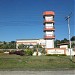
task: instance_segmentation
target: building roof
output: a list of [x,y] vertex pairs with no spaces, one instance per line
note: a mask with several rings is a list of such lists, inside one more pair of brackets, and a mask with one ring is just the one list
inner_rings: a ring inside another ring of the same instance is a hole
[[41,40],[39,39],[16,39],[16,41],[21,40]]
[[46,15],[54,15],[56,14],[52,11],[46,11],[42,14],[45,16]]
[[68,45],[70,43],[60,43],[62,44],[57,44],[58,46],[63,45]]
[[68,45],[70,43],[61,43],[61,45]]

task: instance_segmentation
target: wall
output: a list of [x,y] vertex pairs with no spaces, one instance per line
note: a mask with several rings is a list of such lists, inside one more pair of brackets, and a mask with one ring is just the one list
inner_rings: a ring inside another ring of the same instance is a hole
[[46,46],[45,48],[54,48],[54,39],[50,39],[52,40],[45,40]]
[[60,48],[64,48],[68,49],[68,45],[60,45]]
[[71,53],[72,56],[75,55],[75,51],[72,49],[67,49],[66,51],[66,55],[70,55]]
[[38,45],[36,44],[42,45],[43,48],[45,45],[45,40],[43,39],[25,39],[27,40],[23,39],[25,40],[17,40],[16,43],[16,47],[17,49],[20,44],[29,45]]
[[64,48],[48,48],[50,49],[46,49],[47,54],[66,54],[66,49]]
[[48,23],[50,24],[45,24],[45,28],[53,28],[54,24],[53,26],[53,23]]
[[75,54],[75,50],[73,49],[60,48],[47,48],[46,50],[47,54],[64,54],[68,56],[70,56],[70,52],[73,57]]
[[53,20],[53,16],[45,16],[45,20],[49,21],[47,20]]

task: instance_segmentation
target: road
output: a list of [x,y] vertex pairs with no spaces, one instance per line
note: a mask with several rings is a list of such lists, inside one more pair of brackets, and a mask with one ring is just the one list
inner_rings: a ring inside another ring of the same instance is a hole
[[0,75],[75,75],[75,70],[69,70],[67,71],[0,71]]

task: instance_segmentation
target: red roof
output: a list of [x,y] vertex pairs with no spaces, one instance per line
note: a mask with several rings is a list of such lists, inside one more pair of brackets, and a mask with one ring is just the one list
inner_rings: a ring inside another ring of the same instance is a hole
[[44,31],[50,31],[50,30],[54,31],[56,29],[54,28],[44,28]]
[[56,14],[52,11],[46,11],[42,14],[45,15],[54,15]]
[[57,44],[58,46],[63,45],[68,45],[69,43],[68,42],[66,43]]
[[55,36],[44,36],[44,39],[55,39]]
[[54,20],[44,20],[44,23],[54,23]]

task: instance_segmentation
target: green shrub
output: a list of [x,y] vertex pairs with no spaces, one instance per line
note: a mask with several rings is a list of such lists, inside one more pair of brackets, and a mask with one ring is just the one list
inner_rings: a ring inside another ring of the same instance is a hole
[[26,50],[25,51],[25,55],[30,56],[32,56],[33,52],[32,50],[28,49]]

